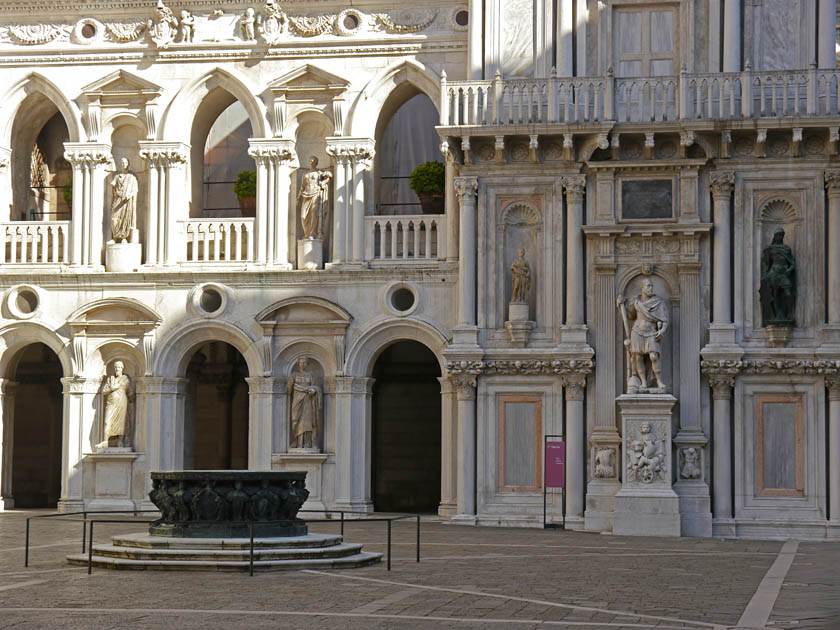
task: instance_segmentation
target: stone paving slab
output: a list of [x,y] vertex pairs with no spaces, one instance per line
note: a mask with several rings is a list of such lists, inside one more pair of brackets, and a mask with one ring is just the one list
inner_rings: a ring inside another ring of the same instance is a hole
[[[383,564],[355,570],[244,574],[108,571],[69,567],[65,556],[81,551],[81,523],[32,521],[31,568],[23,568],[23,535],[26,512],[0,513],[0,629],[171,628],[205,630],[237,628],[391,628],[395,629],[456,628],[671,628],[694,629],[735,627],[783,547],[781,541],[633,538],[554,530],[467,527],[423,521],[421,563],[414,562],[414,525],[405,521],[393,524],[392,572]],[[840,543],[800,543],[765,627],[837,630],[840,626]],[[347,542],[364,544],[364,551],[385,552],[386,524],[347,522],[345,532]],[[107,543],[110,535],[144,531],[143,524],[96,524],[96,543]],[[312,532],[338,533],[338,523],[311,525]]]

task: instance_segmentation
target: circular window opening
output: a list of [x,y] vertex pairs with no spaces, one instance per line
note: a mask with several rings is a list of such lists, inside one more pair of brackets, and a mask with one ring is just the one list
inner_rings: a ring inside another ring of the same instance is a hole
[[214,313],[220,309],[223,301],[221,293],[217,290],[212,288],[204,288],[199,299],[199,304],[202,310],[209,314]]
[[343,20],[343,25],[346,30],[351,31],[355,29],[359,26],[359,19],[356,15],[352,14],[346,14]]
[[15,305],[18,311],[24,315],[28,315],[34,312],[37,308],[39,303],[37,294],[31,290],[24,289],[18,292],[15,298]]
[[469,21],[469,13],[465,10],[461,10],[456,13],[455,17],[455,21],[457,25],[462,26],[467,26]]
[[89,39],[93,38],[96,34],[96,29],[93,24],[88,23],[83,25],[81,30],[81,34],[84,38]]
[[416,299],[414,293],[410,290],[406,288],[399,288],[392,293],[391,298],[391,305],[398,311],[406,311],[410,309],[414,306]]

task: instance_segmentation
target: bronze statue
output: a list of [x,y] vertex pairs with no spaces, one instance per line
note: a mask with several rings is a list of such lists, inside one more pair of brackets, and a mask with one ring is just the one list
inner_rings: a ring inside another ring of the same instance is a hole
[[780,228],[775,231],[771,243],[762,251],[761,262],[761,272],[760,297],[762,316],[764,326],[792,326],[794,322],[794,313],[796,294],[796,273],[795,260],[791,248],[783,242],[785,231]]

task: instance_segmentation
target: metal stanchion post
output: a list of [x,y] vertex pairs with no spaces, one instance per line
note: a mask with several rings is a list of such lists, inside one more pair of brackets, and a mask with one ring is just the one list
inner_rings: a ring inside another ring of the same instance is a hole
[[83,554],[86,548],[86,543],[87,523],[86,518],[84,518],[83,521],[83,525],[82,546],[82,552]]
[[392,529],[392,523],[390,519],[387,522],[387,570],[390,571],[391,569],[391,551]]
[[90,575],[92,571],[92,553],[94,526],[95,521],[91,521],[90,528],[90,535],[88,551],[88,575]]
[[340,531],[342,538],[344,535],[344,511],[340,511],[341,522],[341,526],[340,524],[341,529]]
[[254,523],[250,521],[249,525],[250,533],[250,556],[249,560],[250,564],[249,571],[250,569],[250,576],[253,576],[254,570]]
[[420,517],[419,513],[416,517],[416,562],[420,563],[420,535],[421,537],[420,529],[421,525],[420,524]]
[[28,567],[29,563],[29,555],[30,533],[30,520],[29,516],[26,520],[26,530],[25,553],[25,567]]

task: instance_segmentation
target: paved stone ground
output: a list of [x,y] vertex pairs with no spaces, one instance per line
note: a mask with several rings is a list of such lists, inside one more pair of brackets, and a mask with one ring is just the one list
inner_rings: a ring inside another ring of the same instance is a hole
[[[0,629],[111,629],[116,628],[210,630],[218,628],[407,629],[446,628],[749,628],[840,629],[840,544],[619,537],[574,532],[466,527],[423,521],[422,562],[414,562],[414,526],[406,521],[395,524],[392,572],[384,564],[356,570],[277,572],[260,574],[94,570],[92,575],[66,564],[64,556],[81,548],[81,524],[33,520],[30,568],[23,568],[24,522],[29,512],[0,513]],[[364,543],[367,550],[384,551],[385,523],[352,523],[346,527],[346,540]],[[110,534],[144,530],[142,525],[122,524],[97,527],[96,541],[104,542]],[[312,525],[311,531],[337,532],[337,523]]]

